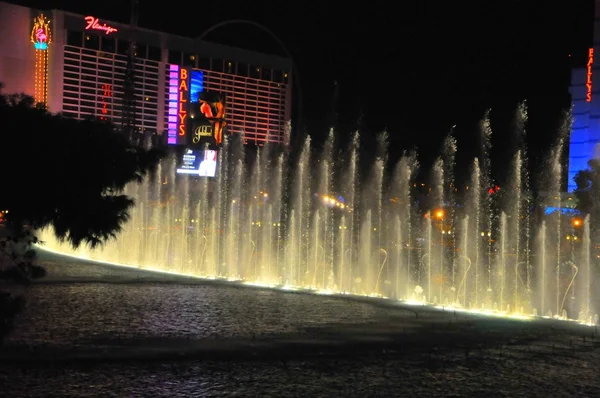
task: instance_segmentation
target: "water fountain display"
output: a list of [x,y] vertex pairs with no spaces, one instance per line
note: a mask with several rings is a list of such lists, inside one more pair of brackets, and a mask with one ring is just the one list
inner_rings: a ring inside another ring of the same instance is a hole
[[[41,236],[49,249],[105,261],[208,278],[221,278],[274,287],[373,296],[502,314],[536,315],[574,319],[586,323],[597,323],[597,279],[592,260],[589,218],[582,216],[576,225],[558,211],[544,216],[530,194],[526,147],[520,143],[510,162],[511,175],[502,202],[493,196],[490,156],[491,128],[488,114],[480,123],[482,147],[479,155],[472,160],[469,182],[459,190],[454,181],[457,142],[451,135],[445,140],[443,152],[431,169],[431,184],[415,180],[419,164],[416,154],[406,154],[394,165],[388,165],[386,139],[381,138],[375,159],[367,169],[359,166],[359,135],[355,134],[343,156],[336,156],[333,131],[318,154],[312,149],[310,136],[293,157],[288,151],[265,147],[258,149],[252,161],[245,160],[247,149],[236,139],[226,139],[219,153],[217,176],[213,179],[176,175],[176,157],[164,158],[153,175],[125,189],[138,203],[120,236],[99,249],[73,249],[55,239],[49,229]],[[548,159],[546,188],[555,208],[561,208],[560,182],[563,172],[560,159],[563,142],[558,141]],[[522,136],[527,116],[524,104],[517,110],[517,128]]]

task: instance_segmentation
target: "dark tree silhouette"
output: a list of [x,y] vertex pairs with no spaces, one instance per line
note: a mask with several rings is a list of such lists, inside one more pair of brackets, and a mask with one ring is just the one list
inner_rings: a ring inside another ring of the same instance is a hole
[[0,195],[0,210],[9,210],[6,219],[12,231],[20,231],[26,224],[35,230],[53,225],[57,237],[77,246],[83,243],[95,246],[115,236],[129,216],[128,212],[134,201],[122,193],[126,184],[132,181],[139,180],[156,165],[161,155],[160,150],[146,150],[133,145],[109,123],[96,120],[75,120],[59,115],[54,115],[35,105],[32,98],[18,94],[14,95],[0,95],[0,137],[1,141],[0,169],[2,173]]

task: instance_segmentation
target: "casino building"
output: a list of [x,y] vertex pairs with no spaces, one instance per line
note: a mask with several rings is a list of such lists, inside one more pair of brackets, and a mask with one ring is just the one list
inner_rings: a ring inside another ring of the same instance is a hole
[[586,169],[589,160],[598,156],[600,137],[600,57],[600,36],[600,0],[595,0],[594,34],[592,47],[587,49],[585,66],[572,69],[570,92],[572,101],[573,123],[571,131],[569,147],[568,191],[573,192],[576,186],[574,178],[578,171]]
[[[97,117],[120,125],[123,117],[125,74],[131,38],[135,37],[136,47],[134,79],[135,95],[135,126],[139,131],[165,135],[168,144],[186,145],[196,139],[219,133],[240,134],[245,143],[261,145],[267,142],[286,144],[285,127],[291,116],[292,62],[288,59],[136,27],[106,20],[100,16],[75,14],[59,10],[36,10],[0,1],[0,82],[4,83],[3,93],[22,92],[31,95],[53,112],[60,112],[76,118]],[[194,117],[205,122],[192,123]]]

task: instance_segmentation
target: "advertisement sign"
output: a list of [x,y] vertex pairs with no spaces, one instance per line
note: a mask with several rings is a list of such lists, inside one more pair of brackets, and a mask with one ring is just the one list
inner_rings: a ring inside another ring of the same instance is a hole
[[190,74],[188,69],[175,65],[170,65],[169,72],[168,116],[167,144],[172,145],[187,145],[188,141],[189,109],[190,81]]
[[176,171],[179,174],[185,174],[203,177],[216,177],[218,153],[216,150],[201,150],[186,148],[179,162]]
[[208,91],[198,92],[198,101],[193,104],[190,126],[191,140],[192,145],[201,146],[205,144],[220,146],[226,126],[226,114],[225,110],[226,106],[226,97],[223,93]]

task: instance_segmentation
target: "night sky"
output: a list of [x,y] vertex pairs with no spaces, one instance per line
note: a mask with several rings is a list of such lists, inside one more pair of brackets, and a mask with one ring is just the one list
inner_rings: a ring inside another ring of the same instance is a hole
[[[487,108],[492,108],[497,156],[502,156],[511,138],[507,127],[517,102],[527,99],[530,112],[529,144],[532,160],[553,141],[561,110],[569,107],[568,85],[571,65],[584,66],[587,49],[592,44],[593,0],[559,0],[548,2],[529,0],[449,1],[411,1],[395,2],[373,1],[365,3],[306,1],[302,2],[258,1],[188,2],[170,1],[158,8],[159,2],[140,0],[139,24],[143,27],[195,37],[211,26],[227,19],[250,19],[266,26],[286,44],[298,68],[302,89],[303,114],[308,132],[318,139],[324,136],[332,120],[336,120],[339,134],[346,137],[356,128],[359,115],[363,113],[363,129],[368,134],[386,129],[390,135],[392,150],[396,152],[418,145],[424,164],[436,155],[444,135],[455,125],[460,147],[466,152],[474,145],[477,122]],[[129,22],[129,2],[110,0],[91,2],[49,0],[43,1],[31,0],[16,3],[45,9],[58,8],[120,22]],[[230,25],[210,33],[205,40],[283,55],[276,41],[255,28],[239,25]],[[336,81],[340,93],[334,101]]]

